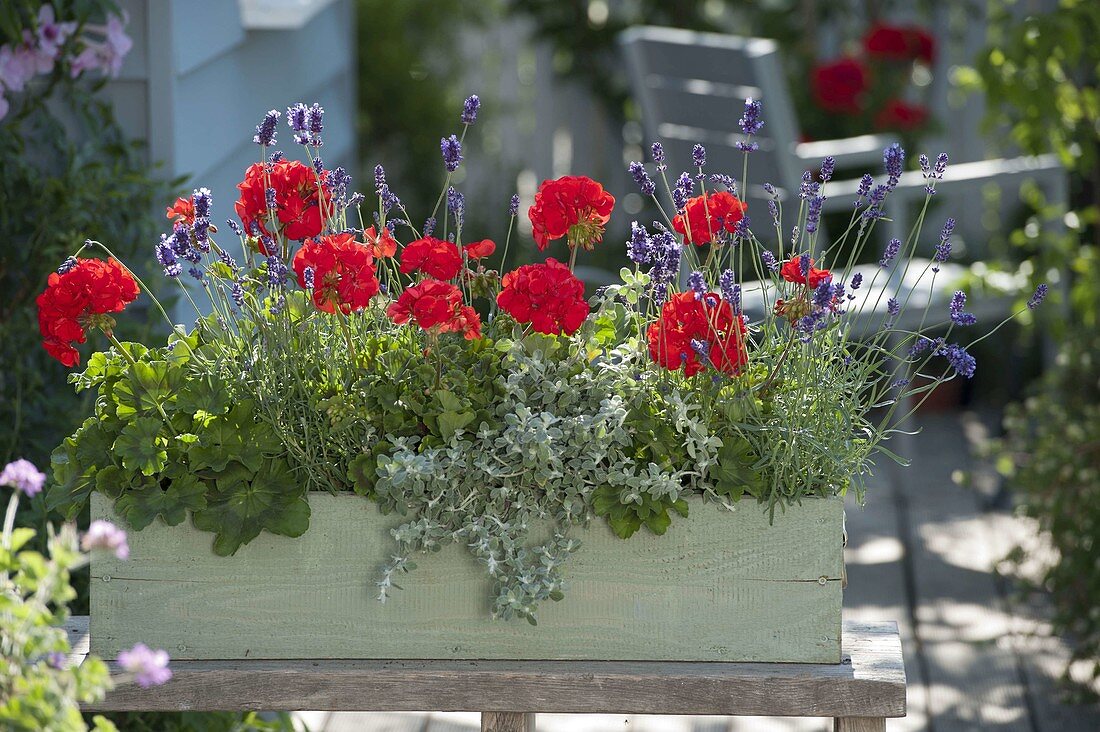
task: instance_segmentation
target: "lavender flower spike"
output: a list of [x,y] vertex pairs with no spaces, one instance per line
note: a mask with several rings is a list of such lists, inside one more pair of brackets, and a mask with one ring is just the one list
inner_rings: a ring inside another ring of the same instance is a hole
[[629,165],[629,171],[643,195],[649,196],[653,196],[656,190],[656,186],[641,163],[632,161]]
[[1041,282],[1037,287],[1034,293],[1028,301],[1027,306],[1029,310],[1034,310],[1040,305],[1048,293],[1049,289],[1047,284]]
[[893,238],[888,243],[884,250],[883,255],[879,262],[881,267],[888,267],[891,263],[898,255],[902,244],[900,240],[901,239]]
[[941,240],[933,256],[933,261],[932,272],[939,272],[939,267],[935,264],[946,262],[950,256],[952,245],[950,240],[955,224],[954,218],[949,217],[945,222],[941,235]]
[[276,129],[277,123],[281,115],[277,110],[272,109],[267,112],[261,124],[256,127],[256,133],[253,138],[253,142],[262,146],[267,146],[274,145],[276,141]]
[[103,550],[113,553],[119,560],[126,560],[129,556],[129,549],[125,531],[108,521],[98,519],[92,521],[81,542],[81,547],[84,551]]
[[665,154],[662,143],[658,142],[654,142],[651,147],[651,151],[653,162],[656,163],[658,172],[668,169],[665,163]]
[[461,145],[456,135],[452,135],[446,138],[442,138],[440,146],[443,160],[447,171],[454,172],[458,167],[462,160]]
[[480,99],[477,95],[471,95],[465,100],[461,117],[461,122],[466,125],[472,125],[476,120],[479,109],[481,104]]
[[690,289],[694,291],[696,300],[700,299],[709,291],[703,273],[699,271],[693,271],[688,277],[687,282]]
[[153,650],[143,644],[139,643],[129,649],[120,653],[117,660],[120,667],[128,673],[134,674],[134,680],[139,686],[146,688],[163,684],[172,678],[172,673],[168,666],[170,658],[165,650]]
[[978,321],[973,314],[964,312],[966,297],[965,293],[961,291],[956,291],[952,298],[949,308],[950,320],[955,324],[961,326],[968,326],[973,325]]
[[22,493],[29,498],[40,492],[46,479],[46,475],[39,471],[33,463],[24,459],[19,459],[7,464],[0,473],[0,485],[9,486]]
[[706,165],[706,151],[703,145],[696,143],[692,149],[692,156],[693,164],[700,169]]
[[517,215],[520,203],[520,199],[518,194],[513,194],[510,200],[509,207],[509,215],[513,217]]
[[760,101],[750,97],[745,100],[745,105],[743,113],[738,122],[740,128],[743,134],[750,136],[758,134],[764,125],[761,114],[762,106]]

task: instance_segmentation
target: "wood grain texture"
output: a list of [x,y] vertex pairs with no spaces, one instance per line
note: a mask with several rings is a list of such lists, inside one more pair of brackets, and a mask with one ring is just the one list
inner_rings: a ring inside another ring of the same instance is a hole
[[[705,714],[841,717],[900,717],[906,710],[905,675],[896,623],[845,623],[842,664],[681,663],[664,662],[381,660],[224,660],[172,661],[173,679],[166,685],[145,690],[133,684],[121,685],[88,710],[234,710],[413,711],[418,710],[546,713]],[[70,624],[75,647],[86,648],[87,618],[74,618]],[[70,661],[80,663],[85,654],[75,651]]]
[[481,722],[481,732],[535,732],[535,714],[516,712],[483,712]]
[[[163,648],[179,659],[363,658],[741,661],[836,663],[840,658],[842,500],[811,499],[776,516],[772,526],[758,504],[745,502],[734,512],[693,500],[689,519],[676,520],[663,538],[644,532],[624,541],[613,535],[602,520],[577,533],[583,544],[566,566],[566,598],[542,604],[537,628],[521,621],[494,621],[489,616],[490,583],[481,565],[461,547],[449,546],[431,556],[417,557],[419,567],[400,581],[404,589],[383,605],[376,600],[375,578],[394,547],[388,531],[402,519],[381,516],[369,501],[350,495],[312,494],[311,529],[297,539],[264,534],[229,558],[214,556],[210,536],[185,525],[170,528],[160,523],[130,534],[130,560],[96,557],[91,568],[92,651],[109,658],[138,641]],[[93,495],[93,516],[117,521],[104,498]]]
[[885,732],[885,718],[879,717],[849,717],[834,719],[834,732]]

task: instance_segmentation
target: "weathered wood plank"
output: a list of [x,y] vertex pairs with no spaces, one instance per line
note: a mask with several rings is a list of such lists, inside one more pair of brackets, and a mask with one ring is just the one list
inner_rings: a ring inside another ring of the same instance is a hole
[[[534,661],[340,661],[324,660],[172,661],[173,679],[162,687],[143,689],[132,684],[121,686],[88,710],[172,710],[253,709],[355,711],[410,711],[428,708],[441,711],[818,716],[830,717],[871,716],[896,717],[905,715],[905,676],[897,627],[894,623],[847,623],[844,632],[843,664],[808,664]],[[75,618],[69,623],[77,644],[87,631],[87,618]]]
[[[403,519],[381,516],[368,500],[349,495],[313,494],[311,530],[296,539],[264,534],[229,558],[215,556],[210,549],[211,536],[188,527],[157,524],[130,535],[131,558],[124,562],[102,556],[92,561],[92,651],[109,657],[139,641],[167,649],[177,658],[482,658],[624,660],[837,662],[840,656],[841,499],[813,499],[776,515],[773,526],[759,505],[746,502],[732,512],[694,500],[689,518],[675,521],[665,537],[642,533],[624,542],[599,521],[577,534],[583,545],[566,566],[566,600],[542,605],[537,628],[522,622],[493,621],[489,615],[490,582],[479,563],[460,547],[450,546],[419,561],[419,568],[400,581],[405,588],[384,605],[375,600],[378,568],[394,550],[388,529]],[[93,515],[116,519],[98,495],[93,500]]]
[[880,717],[851,717],[847,718],[840,718],[835,720],[834,729],[835,732],[885,732],[885,719]]
[[535,732],[535,715],[521,712],[483,712],[481,722],[481,732]]

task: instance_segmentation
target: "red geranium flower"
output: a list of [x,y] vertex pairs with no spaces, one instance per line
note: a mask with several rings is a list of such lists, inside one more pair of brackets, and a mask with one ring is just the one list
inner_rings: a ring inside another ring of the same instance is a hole
[[[784,262],[780,270],[781,277],[788,282],[803,284],[807,284],[807,274],[803,274],[800,258],[792,256],[788,261]],[[808,283],[810,288],[815,290],[821,282],[832,278],[831,270],[813,268],[814,260],[810,258],[809,262]]]
[[372,226],[364,231],[367,245],[370,247],[372,255],[376,258],[389,258],[395,255],[397,247],[397,242],[387,227],[381,227],[381,232],[376,234],[376,227]]
[[442,240],[432,237],[424,237],[408,244],[401,253],[400,272],[407,274],[418,271],[440,280],[449,280],[457,275],[462,265],[462,259],[457,246],[452,242]]
[[533,236],[540,251],[545,249],[552,240],[566,237],[570,249],[579,245],[590,251],[601,239],[615,202],[614,197],[603,189],[602,185],[584,176],[566,176],[558,179],[543,181],[528,212],[533,228]]
[[300,287],[308,288],[306,269],[312,269],[312,296],[315,306],[324,312],[333,313],[337,307],[345,313],[361,310],[368,306],[371,298],[378,293],[380,289],[370,250],[367,246],[355,242],[351,234],[339,234],[306,241],[294,256],[293,265]]
[[929,116],[928,110],[924,106],[911,104],[898,99],[894,99],[887,102],[875,117],[875,125],[877,129],[906,131],[919,128],[926,124]]
[[584,297],[584,284],[570,272],[567,266],[550,257],[544,264],[525,265],[503,276],[502,289],[497,298],[497,305],[520,323],[530,323],[537,333],[572,335],[583,323],[590,309]]
[[846,113],[858,113],[862,104],[862,98],[867,88],[867,72],[862,63],[852,58],[840,58],[842,59],[815,67],[812,73],[812,90],[815,101],[823,110]]
[[474,260],[482,259],[491,255],[495,252],[496,246],[494,242],[490,239],[486,239],[481,241],[470,243],[463,246],[463,250],[468,258]]
[[[322,229],[321,211],[318,190],[318,175],[314,169],[298,161],[284,160],[273,163],[255,163],[247,169],[244,180],[238,184],[240,196],[234,207],[247,233],[252,234],[254,224],[265,235],[274,237],[275,233],[269,229],[270,214],[274,214],[279,227],[286,238],[292,240],[302,240],[319,235]],[[269,212],[267,208],[266,190],[269,186],[275,191],[276,212]],[[327,186],[321,186],[321,191],[325,197],[326,209],[330,206],[330,193]],[[261,240],[260,248],[263,255],[271,254]]]
[[471,340],[481,337],[481,324],[479,316],[473,308],[462,304],[462,292],[453,284],[433,279],[427,279],[404,290],[396,302],[392,303],[387,311],[390,318],[399,325],[414,320],[423,330],[437,333],[450,332],[462,332],[466,339]]
[[693,291],[674,294],[663,304],[660,317],[647,331],[649,351],[652,360],[667,369],[674,371],[683,368],[685,375],[693,376],[703,371],[708,363],[722,373],[736,376],[747,362],[746,327],[742,315],[734,313],[731,304],[712,292],[697,298]]
[[188,198],[178,197],[174,205],[166,208],[166,218],[174,222],[180,222],[189,225],[194,223],[195,216],[193,199],[189,197]]
[[117,260],[110,258],[106,261],[95,259],[77,259],[75,265],[63,274],[50,273],[46,289],[37,298],[39,325],[44,347],[51,355],[67,367],[76,366],[80,361],[79,354],[72,344],[86,342],[86,328],[98,327],[109,333],[115,323],[106,313],[120,312],[139,295],[139,290],[133,277]]
[[747,205],[726,190],[694,197],[687,201],[684,215],[677,214],[672,221],[675,231],[688,236],[689,241],[697,245],[705,244],[722,231],[733,232],[743,217]]
[[915,26],[896,26],[884,24],[874,24],[863,39],[863,45],[868,55],[873,58],[903,61],[918,59],[930,64],[934,60],[935,40],[926,30]]

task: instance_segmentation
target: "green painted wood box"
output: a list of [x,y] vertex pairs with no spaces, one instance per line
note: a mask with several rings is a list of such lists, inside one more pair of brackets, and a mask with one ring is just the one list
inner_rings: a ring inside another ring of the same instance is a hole
[[[176,659],[237,659],[242,658],[663,660],[840,663],[843,500],[811,499],[776,515],[772,526],[758,504],[746,501],[733,512],[693,499],[688,519],[677,518],[663,538],[642,531],[627,541],[616,538],[601,520],[577,534],[583,544],[566,565],[566,599],[541,605],[538,625],[489,618],[488,579],[476,560],[457,545],[421,559],[388,603],[377,602],[374,582],[393,547],[388,529],[402,519],[380,514],[371,502],[353,495],[311,494],[311,528],[296,540],[264,533],[231,557],[217,557],[211,550],[212,536],[184,524],[171,528],[159,522],[129,536],[130,560],[96,557],[91,568],[91,651],[109,658],[138,641],[167,650]],[[118,521],[107,498],[92,496],[92,517]]]

